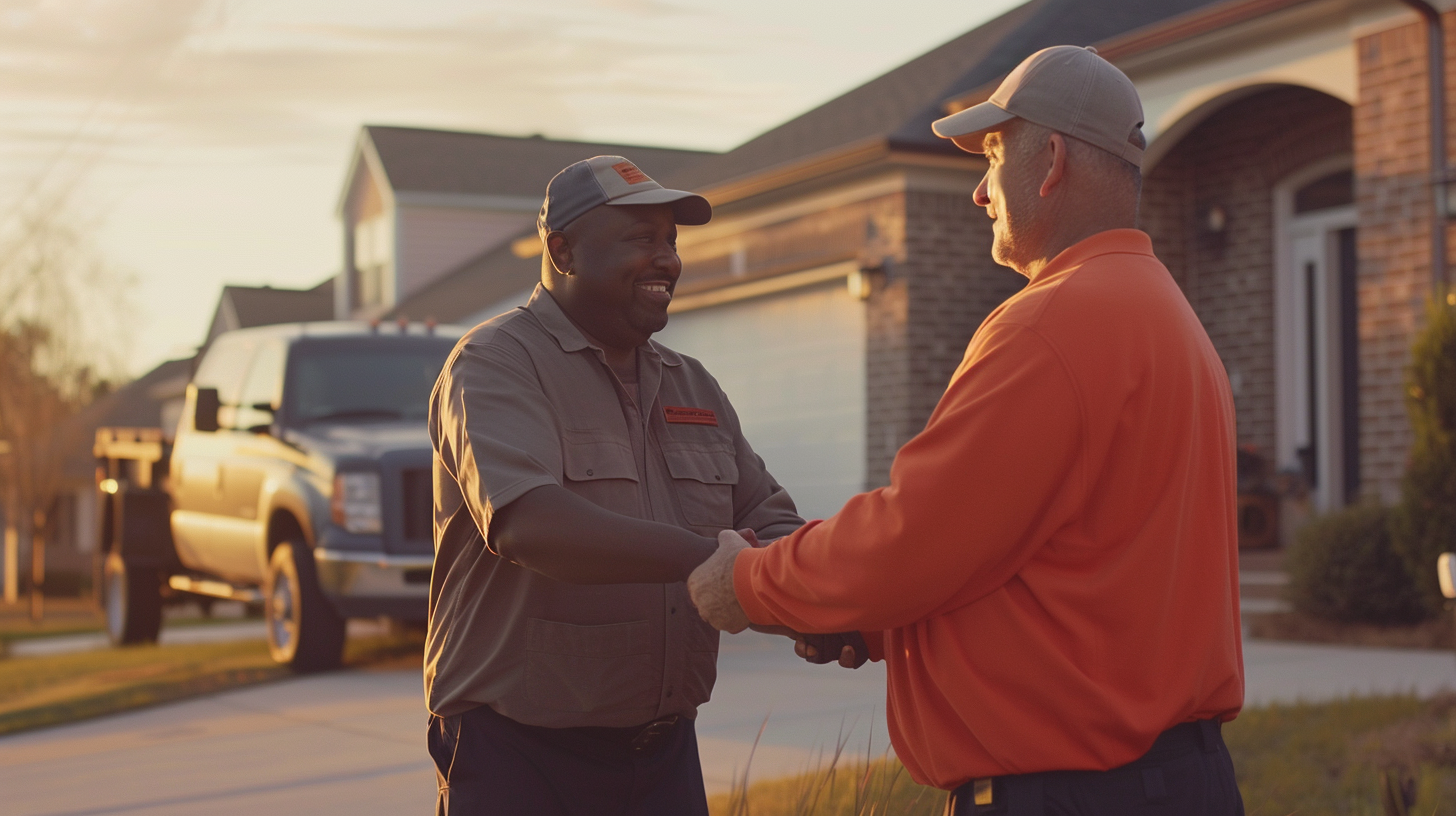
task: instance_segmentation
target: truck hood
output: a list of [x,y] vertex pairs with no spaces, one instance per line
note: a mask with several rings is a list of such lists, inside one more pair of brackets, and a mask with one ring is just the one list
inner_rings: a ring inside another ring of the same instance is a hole
[[287,440],[308,454],[327,459],[354,458],[375,459],[389,453],[421,451],[430,452],[431,445],[426,424],[417,421],[380,422],[316,423],[304,429],[290,429],[286,435]]

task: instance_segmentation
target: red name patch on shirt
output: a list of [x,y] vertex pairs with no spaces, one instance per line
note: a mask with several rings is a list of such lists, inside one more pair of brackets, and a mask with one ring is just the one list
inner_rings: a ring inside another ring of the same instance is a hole
[[716,415],[712,410],[692,407],[664,406],[665,419],[668,423],[718,426]]
[[612,169],[616,171],[628,185],[633,185],[651,180],[640,169],[630,162],[625,161],[612,165]]

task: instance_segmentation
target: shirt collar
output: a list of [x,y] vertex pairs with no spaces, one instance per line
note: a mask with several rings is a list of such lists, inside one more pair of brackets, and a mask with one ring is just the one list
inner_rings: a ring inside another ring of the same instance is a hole
[[[525,308],[534,315],[541,324],[553,337],[564,351],[569,353],[589,349],[601,351],[570,319],[548,291],[538,282]],[[682,364],[682,359],[678,354],[651,339],[641,349],[650,356],[660,358],[663,364],[676,367]]]
[[1075,268],[1098,256],[1110,254],[1136,254],[1154,256],[1150,238],[1145,232],[1135,229],[1113,229],[1094,234],[1063,250],[1033,278],[1031,282],[1038,282]]

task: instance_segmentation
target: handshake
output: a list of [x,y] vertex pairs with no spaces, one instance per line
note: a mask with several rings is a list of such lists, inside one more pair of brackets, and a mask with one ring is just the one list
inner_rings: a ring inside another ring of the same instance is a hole
[[811,663],[820,664],[836,662],[847,668],[858,668],[868,660],[868,651],[863,637],[857,632],[830,634],[804,634],[782,626],[761,626],[752,624],[737,599],[734,587],[734,565],[739,552],[760,545],[753,530],[719,532],[717,551],[696,568],[689,577],[687,583],[692,602],[703,619],[719,630],[734,634],[749,628],[762,632],[784,635],[794,640],[796,654]]

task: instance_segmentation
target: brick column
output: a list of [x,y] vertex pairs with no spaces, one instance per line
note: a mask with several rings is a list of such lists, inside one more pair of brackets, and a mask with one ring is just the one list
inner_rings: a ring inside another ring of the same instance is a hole
[[991,311],[1024,284],[1024,277],[991,261],[991,223],[969,194],[913,191],[904,194],[903,244],[885,279],[875,288],[868,305],[867,368],[867,488],[887,484],[894,455],[905,442],[922,430],[961,359],[973,332]]
[[[1360,222],[1358,230],[1361,441],[1362,481],[1368,492],[1390,502],[1396,498],[1411,438],[1404,403],[1404,382],[1410,343],[1422,320],[1424,298],[1429,294],[1429,253],[1430,207],[1425,35],[1420,24],[1412,24],[1358,39],[1359,97],[1354,117],[1356,191]],[[1456,20],[1447,15],[1448,36]]]

